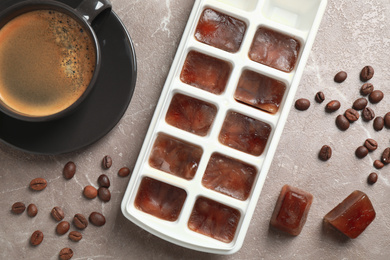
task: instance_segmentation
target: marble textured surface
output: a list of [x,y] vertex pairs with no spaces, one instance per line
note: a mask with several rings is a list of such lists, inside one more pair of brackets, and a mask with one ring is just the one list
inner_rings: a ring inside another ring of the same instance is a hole
[[[190,0],[112,0],[114,10],[124,22],[135,44],[138,62],[138,77],[136,89],[131,103],[122,119],[112,131],[98,142],[82,150],[58,156],[40,156],[19,151],[0,142],[0,259],[58,259],[58,253],[64,247],[71,247],[74,251],[74,259],[388,259],[390,255],[390,206],[388,202],[390,195],[389,165],[378,171],[371,165],[379,157],[384,148],[389,146],[390,129],[374,132],[371,122],[354,122],[348,131],[342,132],[334,125],[335,117],[351,106],[353,101],[360,96],[359,89],[362,84],[358,76],[362,66],[371,65],[375,70],[375,75],[371,82],[386,94],[384,100],[376,105],[370,105],[378,115],[383,115],[390,110],[390,88],[388,84],[390,60],[390,3],[386,0],[365,1],[329,0],[327,8],[301,80],[296,98],[305,97],[313,102],[308,111],[300,112],[292,107],[243,246],[239,252],[230,256],[221,256],[197,252],[174,245],[158,238],[139,228],[123,217],[119,207],[129,178],[117,177],[117,171],[124,166],[133,167],[135,162],[194,1]],[[367,192],[377,212],[376,219],[361,236],[354,240],[346,239],[336,232],[323,228],[322,217],[355,189]],[[269,221],[280,190],[285,183],[313,193],[314,199],[306,225],[299,237],[290,237],[269,227]],[[89,226],[83,233],[84,238],[78,243],[71,242],[66,236],[58,236],[55,232],[56,223],[50,216],[50,210],[55,206],[63,207],[68,221],[77,213],[88,215],[93,211],[100,211],[106,216],[107,222],[103,227]],[[82,189],[87,185],[97,186],[97,178],[102,172],[110,176],[112,197],[111,202],[103,203],[99,199],[87,200],[82,195]],[[37,204],[39,211],[37,217],[31,218],[25,214],[15,215],[10,212],[11,205],[17,201]],[[341,101],[341,109],[334,114],[324,113],[324,104],[314,103],[314,94],[320,90],[325,93],[326,101],[337,99]],[[354,154],[355,149],[370,137],[376,139],[380,148],[363,159],[357,159]],[[74,178],[68,181],[61,176],[62,168],[69,159],[77,163],[77,172]],[[48,179],[48,186],[43,192],[32,192],[28,187],[30,180],[37,177]],[[333,157],[324,163],[317,158],[318,151],[324,143],[333,147]],[[43,243],[36,248],[29,245],[29,237],[37,229],[43,230],[45,237]],[[346,70],[349,76],[343,84],[333,83],[333,76],[340,70]],[[101,160],[107,153],[113,158],[113,165],[108,171],[101,168]],[[370,187],[365,180],[371,171],[379,172],[378,182]]]

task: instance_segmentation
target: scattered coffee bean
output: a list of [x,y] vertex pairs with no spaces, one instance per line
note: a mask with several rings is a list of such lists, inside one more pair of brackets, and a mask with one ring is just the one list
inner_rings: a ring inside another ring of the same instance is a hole
[[63,248],[60,252],[59,254],[59,258],[62,260],[68,260],[72,258],[73,257],[73,253],[72,249],[68,248]]
[[377,182],[378,177],[377,173],[373,172],[371,173],[370,173],[367,179],[367,181],[369,184],[373,184]]
[[123,167],[118,171],[118,175],[121,177],[127,177],[130,173],[130,169],[127,167]]
[[325,110],[328,112],[333,112],[337,111],[340,107],[341,106],[340,102],[336,100],[334,100],[330,101],[325,107]]
[[98,226],[103,226],[106,222],[106,220],[104,216],[100,213],[96,212],[92,212],[89,217],[89,220],[93,225]]
[[347,76],[347,73],[345,71],[341,71],[337,73],[334,78],[334,81],[338,83],[341,83],[346,80]]
[[353,109],[358,110],[362,110],[367,106],[368,102],[366,98],[358,98],[353,104]]
[[40,230],[36,230],[31,236],[30,241],[31,245],[36,246],[40,244],[43,240],[44,236],[42,232]]
[[101,200],[105,202],[106,202],[110,201],[111,197],[111,194],[108,188],[102,187],[101,186],[98,190],[98,195]]
[[57,234],[62,235],[63,235],[69,231],[70,227],[70,226],[69,222],[65,221],[63,221],[57,224],[59,225],[57,225],[56,230]]
[[383,129],[384,125],[384,118],[379,116],[375,118],[373,124],[373,126],[374,130],[379,131],[381,131]]
[[34,204],[29,204],[27,208],[27,212],[28,216],[33,217],[35,217],[37,215],[38,211],[38,209],[36,205]]
[[17,202],[13,204],[11,210],[14,214],[20,214],[24,212],[26,208],[24,203],[22,202]]
[[374,73],[374,71],[373,67],[369,66],[365,66],[361,71],[360,76],[361,81],[365,82],[369,80],[373,77]]
[[29,185],[32,190],[36,191],[40,191],[46,188],[47,186],[47,181],[43,178],[37,178],[33,179],[30,183],[30,185]]
[[70,161],[69,162],[65,164],[63,171],[63,174],[64,178],[69,180],[69,179],[73,178],[76,172],[76,166],[74,162]]
[[385,149],[382,154],[381,161],[385,164],[389,164],[390,162],[390,147],[389,147]]
[[363,120],[368,121],[369,121],[375,118],[375,113],[371,108],[367,107],[362,111],[362,116]]
[[88,225],[88,220],[81,214],[76,214],[73,219],[73,223],[75,226],[77,228],[81,230],[85,229]]
[[89,199],[93,199],[97,197],[97,193],[98,193],[96,188],[90,185],[89,185],[85,187],[83,191],[84,196]]
[[343,115],[338,115],[336,118],[336,125],[340,130],[344,131],[348,129],[350,125],[350,124],[347,118]]
[[51,212],[52,217],[57,221],[60,221],[65,218],[64,217],[65,215],[63,211],[60,207],[57,206],[53,208]]
[[112,158],[110,156],[106,155],[106,157],[105,155],[102,161],[102,167],[105,169],[109,169],[112,165]]
[[374,104],[378,103],[383,99],[384,95],[382,91],[378,90],[374,90],[374,91],[370,93],[369,98],[370,102]]
[[363,96],[366,96],[370,94],[374,89],[374,88],[373,84],[369,83],[364,83],[362,86],[360,91]]
[[331,158],[332,154],[332,148],[327,145],[323,145],[319,153],[319,159],[323,160],[321,161],[326,161]]
[[388,112],[384,117],[384,123],[386,127],[386,128],[390,128],[390,112]]
[[82,238],[82,234],[80,232],[76,231],[71,231],[68,236],[70,240],[73,240],[71,241],[77,242],[81,240]]
[[348,120],[349,122],[353,122],[358,120],[359,118],[359,114],[355,109],[351,108],[345,111],[345,116]]
[[320,92],[317,92],[315,96],[315,100],[317,103],[321,103],[325,100],[325,96],[323,92],[322,91],[318,91]]
[[356,156],[361,159],[362,158],[364,158],[368,153],[368,149],[364,146],[360,146],[356,149],[355,154]]
[[295,104],[295,108],[298,110],[303,111],[307,110],[310,106],[310,102],[309,100],[304,98],[299,98],[301,99],[296,100]]
[[378,145],[376,141],[373,139],[369,138],[365,141],[364,145],[368,150],[369,151],[373,151],[377,149]]
[[381,169],[385,166],[384,165],[380,160],[375,160],[373,164],[373,166],[377,169]]
[[103,174],[99,176],[98,179],[98,183],[100,187],[102,187],[109,188],[110,186],[110,181],[107,175]]

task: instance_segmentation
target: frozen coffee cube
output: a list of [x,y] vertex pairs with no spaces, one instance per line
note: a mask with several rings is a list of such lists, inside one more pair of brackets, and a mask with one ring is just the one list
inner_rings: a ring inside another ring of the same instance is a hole
[[313,197],[310,193],[304,191],[294,187],[288,185],[284,185],[282,189],[276,204],[270,223],[272,226],[283,231],[295,236],[299,235],[306,221],[309,210],[312,203]]
[[329,224],[347,236],[353,239],[359,236],[367,227],[374,219],[376,214],[371,202],[366,194],[360,191],[356,190],[345,199],[327,214],[325,215],[324,219],[325,223]]

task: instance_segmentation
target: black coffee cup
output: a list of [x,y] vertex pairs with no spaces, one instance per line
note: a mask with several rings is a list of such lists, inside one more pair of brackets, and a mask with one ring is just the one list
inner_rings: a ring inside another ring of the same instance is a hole
[[11,6],[0,13],[0,111],[10,116],[23,121],[38,122],[54,120],[69,114],[75,110],[91,91],[97,79],[101,63],[101,56],[99,43],[94,28],[104,25],[104,20],[111,11],[111,3],[107,0],[83,0],[76,9],[57,1],[51,0],[27,0]]

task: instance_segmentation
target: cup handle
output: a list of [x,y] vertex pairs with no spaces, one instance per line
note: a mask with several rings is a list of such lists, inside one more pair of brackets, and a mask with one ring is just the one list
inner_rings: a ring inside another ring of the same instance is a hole
[[76,10],[89,24],[93,26],[95,19],[100,15],[106,14],[110,13],[112,6],[111,2],[108,0],[84,0],[77,6]]

